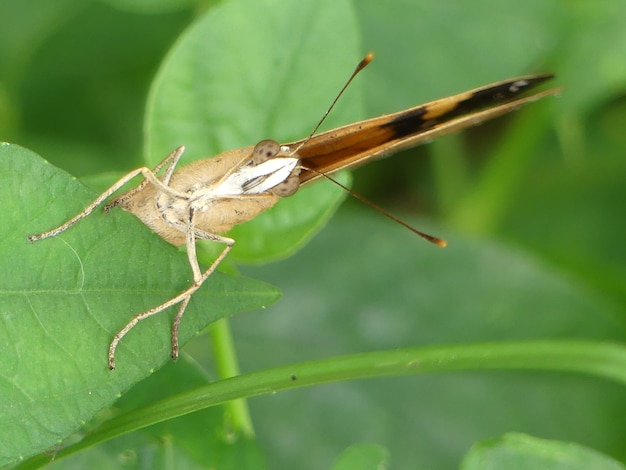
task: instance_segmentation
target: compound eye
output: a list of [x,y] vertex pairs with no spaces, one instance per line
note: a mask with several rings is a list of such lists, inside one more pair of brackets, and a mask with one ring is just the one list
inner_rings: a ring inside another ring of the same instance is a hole
[[280,197],[287,197],[293,195],[299,188],[300,180],[298,175],[293,174],[286,179],[286,180],[279,184],[273,187],[271,190],[272,193]]
[[281,146],[276,142],[272,140],[264,140],[255,145],[252,154],[252,160],[255,165],[262,163],[274,157],[279,154],[281,150]]

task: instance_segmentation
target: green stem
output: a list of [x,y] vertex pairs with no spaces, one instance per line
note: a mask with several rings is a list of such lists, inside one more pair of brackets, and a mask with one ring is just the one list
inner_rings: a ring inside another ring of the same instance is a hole
[[[227,318],[223,318],[214,323],[211,328],[211,337],[218,376],[220,380],[226,379],[240,375],[240,371],[237,358],[236,351],[229,322]],[[253,425],[246,400],[242,398],[225,403],[226,421],[225,428],[234,433],[242,433],[245,437],[250,438],[254,437],[254,430]]]
[[37,468],[83,449],[130,432],[193,412],[246,397],[257,396],[300,387],[352,379],[440,372],[479,370],[535,370],[583,373],[615,381],[626,385],[626,346],[611,343],[586,341],[529,341],[523,342],[488,343],[403,349],[360,354],[307,362],[274,368],[234,377],[209,384],[116,417],[102,424],[81,441],[61,449],[53,455],[41,454],[25,461],[15,468]]
[[[212,324],[209,330],[215,364],[219,381],[240,375],[240,370],[235,346],[228,318],[222,318]],[[234,435],[241,434],[247,438],[253,438],[255,433],[248,406],[245,399],[241,398],[224,404],[224,411],[225,417],[224,428],[226,435]],[[198,243],[198,255],[205,265],[212,263],[223,247],[218,244],[210,242]],[[232,274],[237,274],[237,269],[227,260],[220,265],[220,271]]]

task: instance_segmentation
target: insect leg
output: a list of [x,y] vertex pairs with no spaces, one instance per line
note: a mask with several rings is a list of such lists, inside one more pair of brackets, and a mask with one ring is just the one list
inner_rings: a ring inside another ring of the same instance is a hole
[[166,163],[168,165],[163,178],[163,182],[165,185],[169,185],[172,176],[175,170],[176,166],[182,155],[185,149],[185,146],[180,146],[167,156],[152,172],[156,174]]
[[[194,276],[194,283],[188,291],[189,295],[182,303],[173,321],[172,330],[172,359],[177,359],[179,351],[178,334],[180,323],[186,307],[190,300],[192,295],[206,280],[215,270],[227,255],[235,243],[234,239],[206,232],[195,228],[194,219],[194,209],[192,208],[190,212],[187,230],[187,236],[186,245],[189,263]],[[196,238],[204,239],[225,244],[224,249],[204,273],[201,272],[196,253]]]
[[[111,343],[109,349],[109,367],[112,371],[115,367],[115,354],[117,346],[122,339],[137,323],[158,313],[174,305],[181,304],[174,319],[172,329],[172,358],[176,359],[179,353],[178,334],[180,322],[187,306],[192,296],[215,270],[227,255],[236,241],[230,238],[201,231],[195,230],[193,223],[193,210],[191,210],[187,230],[187,245],[188,257],[191,268],[194,275],[194,283],[182,293],[162,304],[147,311],[133,317],[129,323],[116,334]],[[222,243],[226,245],[224,249],[204,273],[201,272],[196,255],[195,237],[210,240]]]
[[[185,149],[183,145],[173,151],[151,171],[155,175],[167,164],[167,168],[162,181],[164,185],[168,186],[177,164]],[[104,211],[108,213],[112,208],[131,198],[143,189],[146,185],[151,182],[146,179],[144,179],[138,186],[120,196],[104,207]]]
[[[37,241],[58,235],[66,230],[82,219],[89,215],[101,204],[109,197],[127,183],[140,174],[143,175],[146,180],[143,184],[151,183],[161,190],[169,194],[185,199],[189,198],[187,194],[176,191],[170,188],[157,178],[153,172],[148,167],[142,167],[128,173],[109,188],[81,212],[63,224],[53,229],[37,234],[31,235],[26,238],[31,242]],[[174,164],[182,153],[182,147],[170,154],[157,168],[159,169],[169,159],[174,157]]]
[[140,168],[135,170],[134,170],[123,177],[112,186],[104,192],[95,200],[81,212],[63,224],[51,230],[43,232],[39,234],[31,235],[27,237],[28,241],[32,242],[55,236],[66,230],[77,222],[91,214],[100,204],[118,190],[124,185],[148,168]]

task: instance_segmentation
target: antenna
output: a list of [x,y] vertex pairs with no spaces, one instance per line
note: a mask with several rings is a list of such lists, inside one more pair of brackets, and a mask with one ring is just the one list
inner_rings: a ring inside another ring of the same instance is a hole
[[291,154],[292,155],[297,154],[300,149],[309,142],[314,135],[325,120],[347,88],[359,72],[360,73],[373,59],[374,55],[370,52],[361,60],[349,78],[343,86],[329,107],[310,133]]
[[446,240],[430,235],[419,230],[393,215],[384,209],[365,197],[349,188],[325,173],[305,167],[306,169],[324,177],[335,184],[360,201],[371,207],[382,215],[406,228],[427,241],[432,243],[440,247],[445,248],[447,244]]
[[[390,213],[370,200],[339,182],[327,174],[308,167],[302,167],[302,168],[324,177],[354,197],[375,210],[382,215],[404,227],[427,241],[432,243],[440,247],[446,247],[447,243],[446,241],[437,237],[425,233],[413,227]],[[353,80],[373,59],[374,55],[370,52],[360,61],[327,110],[308,136],[291,153],[291,155],[297,154],[300,149],[310,141],[325,120],[347,88]]]

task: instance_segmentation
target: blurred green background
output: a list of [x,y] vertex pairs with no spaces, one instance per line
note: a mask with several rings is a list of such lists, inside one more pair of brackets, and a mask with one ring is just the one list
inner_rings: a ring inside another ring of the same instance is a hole
[[[530,105],[518,113],[356,170],[354,188],[390,211],[449,240],[452,255],[430,247],[358,203],[349,200],[321,235],[289,260],[261,267],[243,268],[244,273],[274,283],[286,293],[284,299],[266,312],[239,316],[233,322],[244,370],[346,353],[411,345],[534,337],[580,337],[623,341],[626,297],[626,131],[626,4],[621,0],[554,2],[532,0],[524,3],[492,0],[439,2],[366,0],[353,3],[362,38],[362,52],[374,51],[377,59],[361,76],[367,118],[517,75],[553,71],[563,95]],[[142,163],[144,114],[149,87],[160,64],[177,37],[213,2],[171,1],[2,0],[0,10],[0,139],[27,147],[79,178],[133,169]],[[308,453],[312,468],[323,468],[344,448],[354,442],[373,441],[386,445],[399,469],[416,462],[428,468],[452,468],[475,440],[519,430],[548,438],[576,440],[625,460],[623,431],[626,413],[623,388],[573,376],[499,375],[463,374],[332,385],[251,401],[260,444],[272,468],[283,468]],[[519,315],[504,323],[493,313],[512,306],[528,311],[527,322],[520,331]],[[421,306],[449,301],[435,313],[411,310],[414,295]],[[469,250],[464,264],[449,262],[456,250]],[[200,341],[188,349],[200,358],[207,355]],[[509,285],[534,278],[522,294]],[[508,281],[509,268],[523,273]],[[558,296],[542,294],[552,288],[563,292]],[[254,41],[254,31],[240,31]]]

